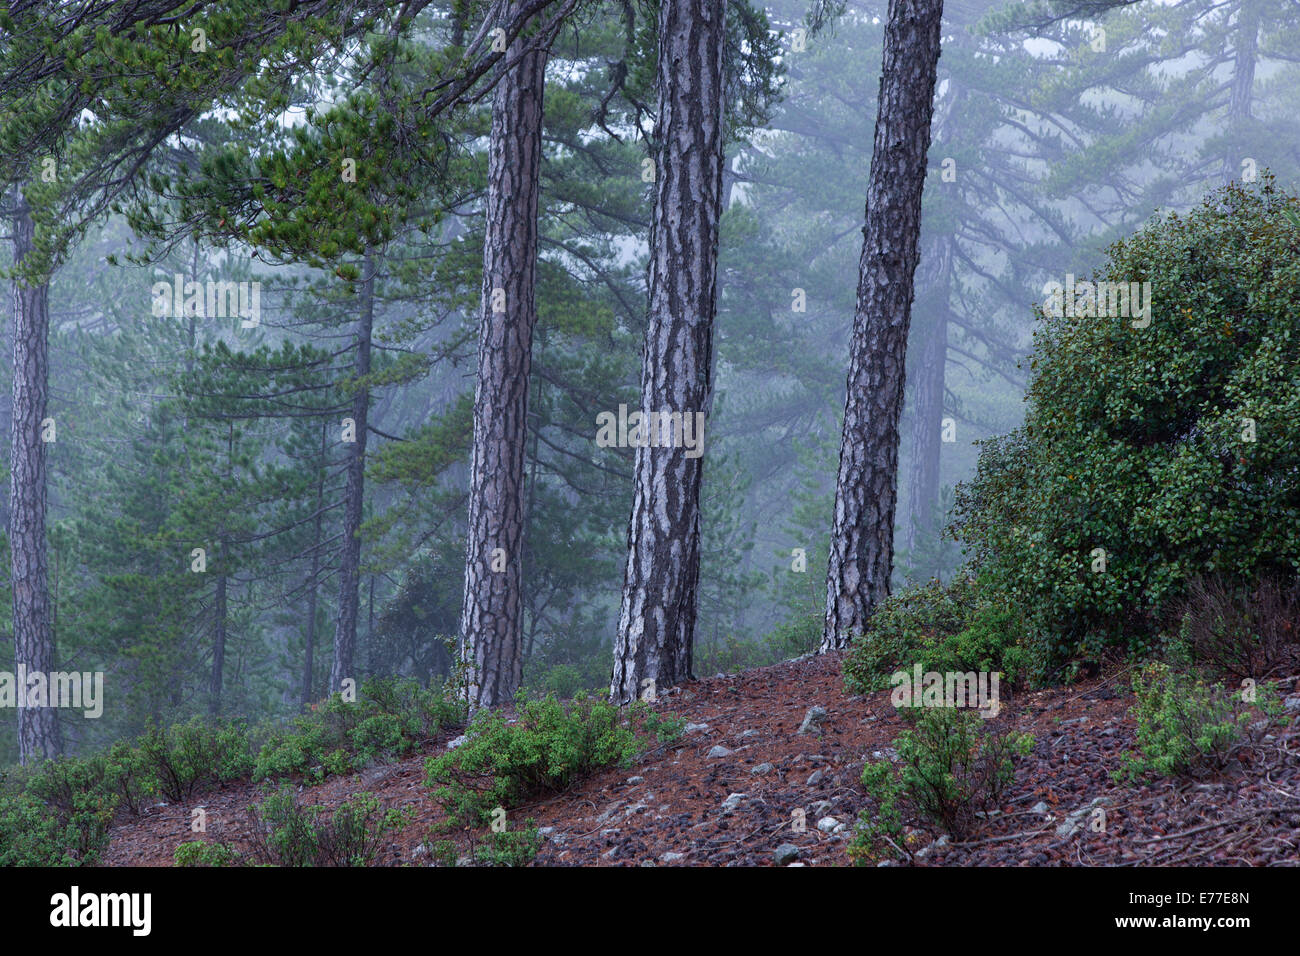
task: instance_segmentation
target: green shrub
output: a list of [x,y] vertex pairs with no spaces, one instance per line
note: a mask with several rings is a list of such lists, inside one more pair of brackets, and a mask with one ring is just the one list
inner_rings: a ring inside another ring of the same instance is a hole
[[[1133,713],[1137,721],[1137,752],[1124,755],[1124,766],[1112,775],[1115,779],[1135,780],[1150,774],[1201,776],[1221,771],[1249,736],[1249,724],[1258,717],[1255,708],[1244,700],[1242,691],[1228,692],[1221,684],[1207,685],[1203,680],[1172,669],[1167,664],[1156,662],[1133,675],[1133,688],[1136,698]],[[1256,688],[1258,709],[1268,716],[1275,716],[1277,705],[1266,689]]]
[[254,813],[256,840],[255,855],[265,862],[283,866],[323,866],[346,867],[369,865],[391,832],[401,829],[412,817],[412,810],[384,809],[376,797],[366,792],[355,794],[331,813],[322,806],[303,806],[290,786],[266,794]]
[[995,808],[1014,777],[1014,760],[1032,751],[1033,737],[1012,732],[999,733],[988,730],[984,719],[968,709],[940,707],[902,711],[911,724],[893,743],[899,757],[897,767],[884,760],[866,765],[861,781],[876,805],[875,813],[864,811],[850,852],[856,861],[865,862],[879,855],[884,837],[897,838],[901,833],[904,807],[909,807],[915,817],[938,825],[957,840],[966,837],[978,823],[981,815]]
[[159,783],[157,775],[143,751],[131,741],[118,741],[112,745],[103,757],[103,790],[117,798],[118,804],[137,817],[141,813],[145,800],[159,794]]
[[487,823],[494,807],[511,808],[537,796],[563,791],[573,783],[596,770],[613,765],[627,766],[649,743],[651,734],[663,739],[680,732],[681,721],[663,718],[639,701],[623,712],[607,702],[578,696],[567,707],[552,696],[539,700],[527,700],[520,694],[513,723],[501,711],[480,710],[467,731],[468,740],[454,751],[430,758],[426,763],[426,785],[437,788],[434,795],[454,819],[468,825]]
[[142,764],[142,773],[156,781],[159,791],[174,803],[189,799],[200,787],[212,786],[247,777],[254,763],[248,751],[249,741],[247,725],[243,720],[208,722],[196,716],[186,723],[172,725],[164,730],[152,725],[138,740],[137,746]]
[[242,865],[243,856],[235,847],[221,842],[189,841],[178,845],[173,855],[175,865],[181,867],[229,867]]
[[974,612],[967,626],[957,633],[943,636],[931,635],[923,639],[919,657],[923,672],[1000,672],[1003,682],[1012,685],[1022,683],[1029,669],[1029,651],[1018,643],[1024,631],[1023,616],[1013,608],[982,604]]
[[971,671],[1000,672],[1008,685],[1022,681],[1028,670],[1028,653],[1020,643],[1024,628],[1022,616],[1014,606],[996,601],[983,582],[961,572],[946,586],[936,580],[891,595],[872,614],[864,634],[854,640],[841,666],[846,688],[852,693],[862,694],[891,687],[891,676],[898,671],[909,671],[920,662],[923,672]]
[[0,794],[0,866],[82,866],[95,864],[109,843],[108,830],[115,808],[112,800],[94,792],[74,794],[66,811],[54,808],[32,794],[20,792]]
[[477,862],[491,866],[517,867],[526,866],[534,859],[540,849],[542,841],[536,828],[530,826],[517,831],[489,832],[485,840],[475,846],[474,857]]
[[463,726],[466,706],[439,688],[426,689],[409,680],[375,679],[363,683],[356,702],[346,703],[338,693],[306,715],[295,718],[288,728],[270,732],[258,752],[253,769],[254,781],[273,780],[298,775],[317,783],[327,775],[347,773],[375,762],[403,755],[435,736],[442,728]]
[[[1155,217],[1137,234],[1112,246],[1099,279],[1115,282],[1151,282],[1154,305],[1149,327],[1133,328],[1130,317],[1040,316],[1025,425],[1007,436],[983,443],[976,477],[958,490],[953,529],[970,550],[977,567],[1010,602],[1032,611],[1029,630],[1035,659],[1055,673],[1072,660],[1095,661],[1110,647],[1145,656],[1155,634],[1170,626],[1178,604],[1197,574],[1223,574],[1236,581],[1295,576],[1300,567],[1300,349],[1300,232],[1286,213],[1298,204],[1266,177],[1252,187],[1230,184],[1188,215]],[[1104,571],[1095,562],[1098,547],[1106,552]]]

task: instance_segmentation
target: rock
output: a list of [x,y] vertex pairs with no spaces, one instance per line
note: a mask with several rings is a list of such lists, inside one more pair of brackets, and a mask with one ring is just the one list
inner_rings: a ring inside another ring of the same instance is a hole
[[819,785],[825,777],[826,773],[824,769],[818,769],[811,774],[807,779],[806,786],[810,787],[814,787]]
[[789,864],[787,868],[806,867],[806,864],[802,862],[795,862]]
[[1050,812],[1049,806],[1044,801],[1040,801],[1031,808],[1031,812],[1038,814],[1045,815]]
[[710,726],[706,723],[688,723],[684,729],[684,733],[700,732],[708,730]]
[[821,817],[828,815],[833,807],[833,802],[829,800],[822,800],[812,804],[812,813],[814,816]]
[[552,837],[556,833],[556,828],[552,826],[548,826],[537,829],[538,836],[544,839]]
[[1076,725],[1086,723],[1089,719],[1085,716],[1080,716],[1082,717],[1073,718],[1061,721],[1059,725],[1061,727]]
[[446,748],[448,750],[453,750],[468,742],[468,735],[460,735],[447,743]]
[[793,844],[786,843],[778,846],[774,852],[774,862],[779,866],[784,866],[797,860],[801,852],[799,847]]
[[726,674],[722,672],[715,673],[715,679],[722,679],[726,677]]
[[1056,830],[1057,837],[1063,839],[1070,837],[1082,828],[1094,809],[1110,804],[1106,797],[1097,797],[1090,804],[1070,812]]
[[636,785],[640,784],[644,782],[644,776],[634,776],[629,778],[626,782],[629,785]]
[[743,740],[755,737],[760,736],[760,731],[753,729],[748,729],[739,734],[739,739]]
[[611,840],[621,832],[618,828],[609,828],[601,830],[601,837],[607,841]]
[[750,773],[760,775],[769,773],[774,769],[772,763],[763,763],[751,768]]
[[421,843],[412,850],[411,854],[412,858],[419,858],[427,853],[427,846],[423,843]]
[[818,830],[827,834],[835,832],[837,828],[841,826],[840,822],[834,816],[825,816],[818,820],[817,825]]
[[871,752],[871,759],[876,760],[888,759],[892,762],[897,762],[900,758],[895,748],[891,747],[885,747],[885,748]]
[[823,707],[819,705],[814,705],[807,710],[805,717],[798,730],[799,735],[818,732],[822,723],[828,716],[827,710]]
[[723,811],[728,813],[733,812],[738,809],[745,798],[746,794],[742,793],[731,793],[723,802],[721,806]]
[[1300,694],[1294,694],[1284,698],[1282,703],[1284,710],[1290,712],[1300,712]]
[[930,844],[917,851],[914,855],[914,859],[925,859],[932,852],[937,849],[947,846],[950,841],[949,835],[944,834]]
[[670,851],[665,853],[661,857],[661,862],[668,864],[678,863],[686,858],[684,853]]
[[724,758],[732,755],[733,751],[720,745],[716,745],[707,753],[707,758]]

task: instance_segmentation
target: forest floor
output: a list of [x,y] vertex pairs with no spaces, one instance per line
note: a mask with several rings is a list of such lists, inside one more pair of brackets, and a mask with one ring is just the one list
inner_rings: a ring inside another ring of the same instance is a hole
[[[697,681],[660,698],[657,706],[697,726],[625,769],[604,770],[557,796],[509,812],[511,830],[531,819],[547,838],[532,865],[774,865],[778,846],[798,847],[795,865],[849,865],[848,847],[857,813],[869,804],[859,781],[864,760],[889,758],[891,742],[905,726],[885,691],[863,697],[845,694],[838,653]],[[914,865],[1294,865],[1300,862],[1300,709],[1300,683],[1289,677],[1282,688],[1290,708],[1259,745],[1246,750],[1223,773],[1208,779],[1167,778],[1145,787],[1116,784],[1109,776],[1135,744],[1128,667],[1071,686],[1004,697],[996,725],[1034,734],[1033,753],[1018,764],[1015,782],[976,833],[960,843],[940,838],[939,830],[909,829],[908,848]],[[361,789],[375,794],[386,807],[412,807],[414,819],[381,848],[374,865],[429,865],[428,830],[443,814],[423,782],[425,756],[446,751],[448,733],[407,759],[303,788],[302,801],[333,808]],[[104,865],[171,865],[176,845],[199,836],[190,832],[191,806],[159,805],[113,827]],[[206,794],[194,804],[207,810],[207,839],[249,848],[252,829],[248,808],[258,796],[258,788],[245,783]],[[807,711],[816,704],[828,711],[818,733],[798,733]],[[467,856],[474,835],[452,835]],[[805,829],[797,833],[798,808],[804,810]],[[730,753],[709,756],[719,746]]]

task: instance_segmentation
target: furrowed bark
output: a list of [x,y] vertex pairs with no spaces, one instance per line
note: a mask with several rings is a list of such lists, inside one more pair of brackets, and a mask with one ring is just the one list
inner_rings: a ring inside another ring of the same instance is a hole
[[905,357],[921,221],[921,202],[930,136],[943,0],[891,0],[886,28],[878,108],[867,197],[864,242],[846,393],[846,404],[828,568],[826,617],[821,652],[842,648],[863,630],[874,607],[889,594],[897,486],[898,424],[904,395]]
[[[537,219],[545,70],[549,51],[540,49],[522,55],[498,82],[493,102],[486,213],[480,335],[471,463],[465,579],[461,626],[461,653],[467,669],[466,695],[471,711],[510,702],[522,680],[522,556],[524,525],[524,467],[532,336],[536,317],[534,294],[538,235]],[[521,35],[507,52],[507,60],[528,43]]]
[[[46,511],[46,445],[42,438],[42,422],[46,417],[48,394],[48,279],[33,283],[16,278],[13,284],[12,418],[11,431],[9,517],[15,670],[48,675],[53,670],[55,654],[47,570]],[[17,685],[17,737],[20,763],[59,755],[63,747],[55,708],[25,706],[27,686]],[[14,261],[19,268],[33,248],[35,233],[31,210],[19,191],[13,223]]]
[[[722,101],[726,0],[662,0],[659,19],[656,197],[650,237],[648,318],[643,359],[640,412],[646,422],[651,414],[677,413],[694,424],[696,412],[707,414],[711,406],[712,340],[716,285],[716,262],[723,175],[724,114]],[[685,447],[662,447],[669,436],[661,434],[655,444],[636,448],[627,562],[611,681],[611,699],[621,705],[691,678],[698,597],[702,455],[689,458]]]

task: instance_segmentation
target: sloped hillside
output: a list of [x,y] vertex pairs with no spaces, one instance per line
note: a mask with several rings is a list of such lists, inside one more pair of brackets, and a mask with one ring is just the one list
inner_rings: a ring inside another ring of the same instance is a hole
[[[884,692],[860,698],[844,694],[837,654],[706,679],[664,696],[657,706],[688,721],[681,737],[646,754],[630,768],[605,770],[542,802],[509,811],[510,827],[534,820],[545,840],[532,865],[849,865],[847,849],[858,812],[872,805],[859,782],[864,761],[892,758],[891,743],[905,725]],[[996,725],[1034,735],[1033,753],[1019,762],[1014,783],[973,835],[956,844],[936,830],[908,827],[905,847],[915,865],[968,865],[1295,864],[1300,855],[1300,685],[1289,677],[1283,715],[1219,775],[1202,779],[1172,777],[1147,786],[1119,785],[1109,776],[1135,742],[1128,669],[1120,668],[1085,683],[1006,699]],[[409,808],[410,820],[384,843],[376,865],[429,865],[428,828],[441,819],[441,810],[424,783],[424,756],[445,751],[452,734],[443,734],[419,755],[303,789],[303,801],[333,808],[360,790],[374,793],[387,808]],[[159,805],[114,829],[105,865],[171,865],[176,846],[197,836],[247,849],[254,829],[247,808],[258,795],[257,787],[239,784],[206,795],[207,833],[190,833],[191,807]],[[455,834],[462,863],[468,862],[476,833]]]

